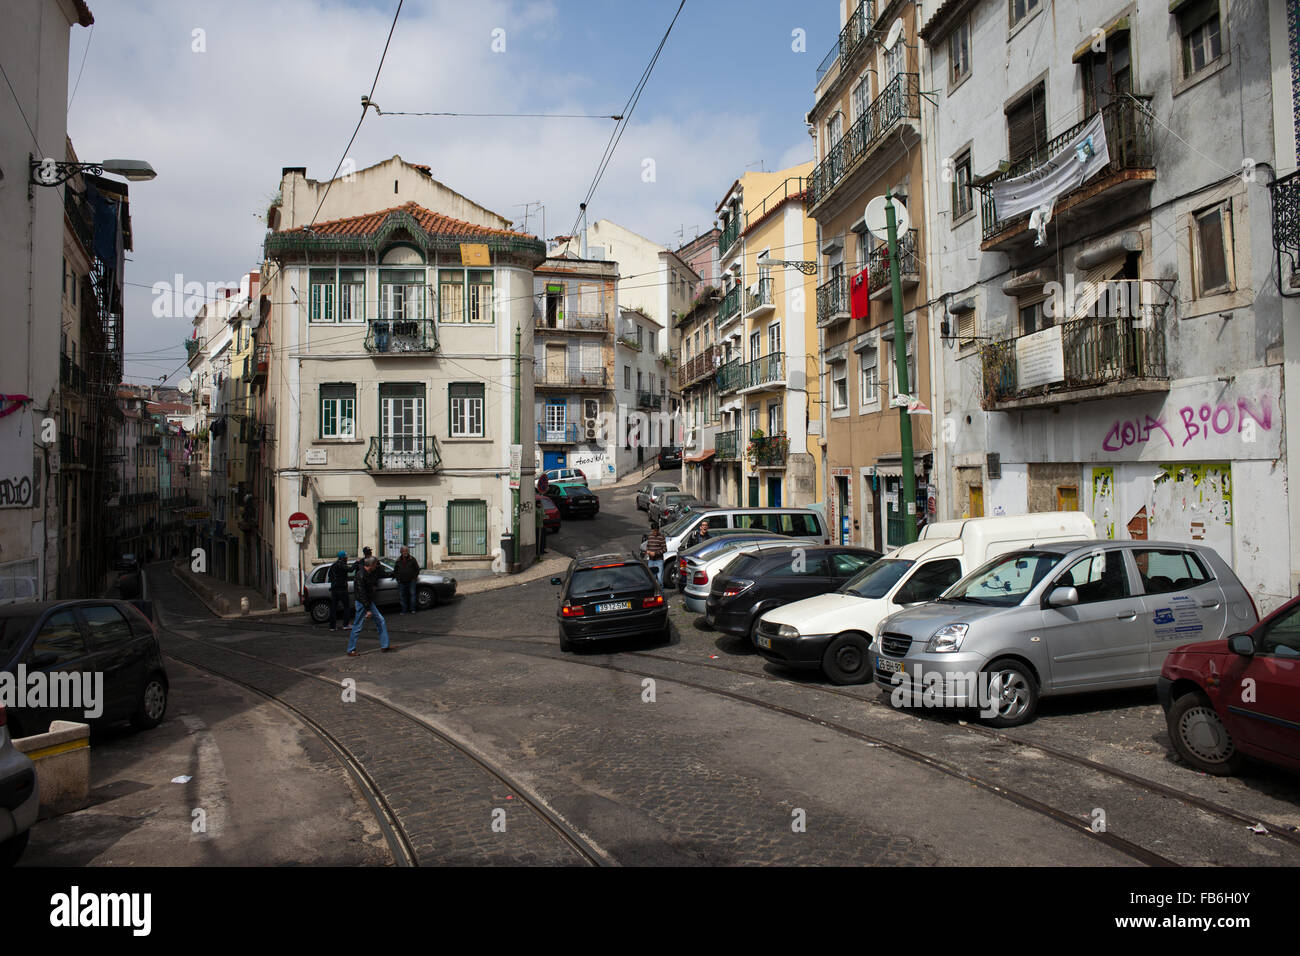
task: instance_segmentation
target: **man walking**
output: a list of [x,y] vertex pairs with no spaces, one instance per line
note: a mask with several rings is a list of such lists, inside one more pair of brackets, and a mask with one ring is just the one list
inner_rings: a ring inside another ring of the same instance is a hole
[[416,580],[418,576],[419,566],[415,558],[411,555],[407,546],[402,546],[394,567],[394,575],[398,583],[401,614],[412,614],[416,612]]
[[374,617],[377,625],[381,649],[386,652],[390,650],[389,637],[385,620],[379,611],[375,603],[380,574],[380,567],[377,559],[373,555],[364,559],[362,566],[357,572],[355,582],[355,598],[354,621],[350,634],[347,652],[347,656],[360,656],[355,646],[366,619]]
[[646,541],[645,548],[647,563],[648,567],[653,571],[656,581],[661,584],[665,583],[663,571],[666,548],[666,540],[660,529],[659,521],[651,521],[651,529]]
[[349,567],[346,551],[339,550],[336,560],[329,567],[326,574],[330,593],[329,604],[329,627],[332,631],[337,629],[335,621],[341,619],[345,627],[352,625],[350,613],[350,602],[348,597]]

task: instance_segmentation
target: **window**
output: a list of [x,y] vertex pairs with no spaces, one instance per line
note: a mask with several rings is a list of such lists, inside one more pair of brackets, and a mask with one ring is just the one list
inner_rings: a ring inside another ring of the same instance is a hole
[[1129,583],[1121,551],[1099,551],[1077,561],[1054,582],[1053,587],[1074,587],[1078,591],[1080,604],[1124,599],[1129,596]]
[[379,391],[381,416],[380,429],[384,452],[422,452],[424,441],[424,386],[417,384],[380,384]]
[[751,361],[761,357],[761,332],[755,331],[751,333],[749,340],[749,357]]
[[768,435],[771,436],[784,433],[783,405],[780,401],[769,403],[767,411],[768,413]]
[[1123,100],[1132,88],[1131,53],[1128,32],[1120,31],[1105,38],[1104,51],[1087,54],[1080,62],[1085,96],[1085,116],[1089,117],[1116,100]]
[[438,322],[450,324],[462,324],[466,321],[465,312],[465,270],[456,270],[440,269],[438,275],[439,286],[438,299]]
[[365,320],[365,271],[361,269],[341,269],[339,273],[339,281],[338,322],[359,322]]
[[631,367],[626,364],[623,368],[623,387],[625,391],[631,391]]
[[868,80],[865,74],[853,88],[851,96],[852,115],[855,121],[866,113],[870,100],[870,93]]
[[1300,658],[1300,610],[1294,610],[1272,622],[1261,634],[1258,653],[1288,658]]
[[878,364],[878,350],[874,347],[867,347],[859,350],[860,378],[860,404],[866,405],[877,401],[879,384],[877,362]]
[[918,566],[906,583],[894,594],[893,603],[901,605],[932,601],[963,576],[960,563],[957,559],[948,559],[927,562]]
[[1195,272],[1195,284],[1197,297],[1234,291],[1231,220],[1230,202],[1226,201],[1193,214],[1193,265]]
[[1182,75],[1184,79],[1195,76],[1214,64],[1222,55],[1223,47],[1218,0],[1194,0],[1194,2],[1185,2],[1177,9],[1178,27],[1181,40]]
[[1184,590],[1204,584],[1210,580],[1210,576],[1197,556],[1189,551],[1167,549],[1151,550],[1141,549],[1133,552],[1144,591],[1149,594],[1167,593]]
[[848,405],[847,380],[847,361],[841,360],[831,363],[833,409],[838,410],[846,409]]
[[487,542],[487,502],[480,500],[453,500],[447,503],[448,530],[447,541],[448,555],[488,555]]
[[642,326],[638,323],[633,323],[634,332],[635,332],[634,340],[638,349],[643,348],[643,331]]
[[491,324],[494,320],[494,285],[493,272],[489,270],[469,270],[468,275],[469,289],[468,312],[468,321],[473,324]]
[[973,208],[973,192],[971,187],[972,173],[972,161],[970,148],[955,156],[953,163],[952,202],[952,218],[954,223],[971,212]]
[[309,273],[310,291],[309,321],[314,322],[336,322],[335,299],[335,270],[311,269]]
[[53,653],[57,659],[49,664],[44,665],[39,669],[48,670],[86,656],[85,642],[72,610],[56,612],[44,623],[29,652],[29,661],[41,653]]
[[959,348],[964,350],[972,347],[976,344],[977,332],[976,309],[969,309],[957,314],[957,335]]
[[416,320],[424,318],[424,270],[398,270],[386,269],[380,271],[379,319],[384,320]]
[[1040,299],[1029,303],[1020,305],[1018,310],[1021,335],[1026,335],[1049,327],[1053,324],[1050,318],[1044,314],[1043,305],[1044,300]]
[[1014,27],[1024,20],[1025,18],[1038,9],[1039,4],[1039,0],[1009,0],[1009,8],[1010,26]]
[[[905,71],[905,57],[907,46],[906,31],[892,49],[885,52],[885,84],[887,88],[892,81]],[[895,96],[899,95],[902,91],[896,89]]]
[[317,520],[320,557],[334,557],[340,550],[350,554],[359,553],[358,542],[358,509],[355,502],[330,503],[322,502],[318,508]]
[[485,433],[484,428],[484,404],[485,388],[482,383],[453,383],[449,385],[450,407],[450,433],[452,437],[483,437]]
[[354,384],[337,384],[335,385],[321,385],[320,390],[321,412],[320,419],[321,425],[320,438],[355,439],[355,414],[356,388]]
[[131,629],[122,615],[116,608],[106,605],[84,607],[82,611],[90,631],[92,645],[96,651],[119,649],[132,639]]
[[968,16],[951,33],[949,39],[949,65],[950,85],[955,85],[969,75],[971,51],[970,46],[970,20]]
[[1006,114],[1009,150],[1009,163],[1014,166],[1022,160],[1031,157],[1045,146],[1047,141],[1047,127],[1044,84],[1039,83],[1029,93],[1007,109]]
[[775,355],[780,354],[782,350],[781,341],[781,329],[779,323],[775,323],[768,328],[768,355]]

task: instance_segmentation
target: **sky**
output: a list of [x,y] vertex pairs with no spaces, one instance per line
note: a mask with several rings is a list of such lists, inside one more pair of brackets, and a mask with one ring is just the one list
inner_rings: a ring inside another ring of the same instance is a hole
[[[154,283],[228,283],[259,267],[265,215],[285,166],[306,166],[309,178],[326,180],[339,163],[375,74],[398,0],[88,0],[96,23],[71,31],[68,130],[80,159],[144,158],[158,171],[156,180],[130,185],[134,248],[129,258],[125,348],[127,382],[175,384],[182,376],[188,317],[154,315]],[[610,219],[671,248],[708,229],[725,190],[747,169],[779,170],[813,158],[804,116],[812,105],[816,67],[836,41],[836,1],[687,0],[588,209],[591,220]],[[623,111],[680,0],[405,0],[373,99],[384,111],[619,114]],[[615,124],[612,120],[380,116],[369,112],[347,157],[359,170],[394,155],[431,167],[434,178],[523,227],[524,203],[543,202],[547,237],[569,233]],[[541,212],[533,208],[526,229],[542,234]]]

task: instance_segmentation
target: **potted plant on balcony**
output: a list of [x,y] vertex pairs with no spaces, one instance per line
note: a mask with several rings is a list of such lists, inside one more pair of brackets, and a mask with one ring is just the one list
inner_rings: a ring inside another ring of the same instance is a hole
[[754,428],[751,433],[750,440],[746,448],[745,455],[746,462],[751,466],[755,466],[765,444],[765,436],[762,428]]

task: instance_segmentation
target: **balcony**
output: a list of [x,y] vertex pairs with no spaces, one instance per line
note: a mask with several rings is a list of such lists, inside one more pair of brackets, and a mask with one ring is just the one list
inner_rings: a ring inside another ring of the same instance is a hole
[[874,23],[870,0],[863,0],[850,16],[829,53],[823,59],[817,69],[816,79],[818,84],[840,59],[847,60],[871,31]]
[[83,469],[90,464],[91,446],[81,438],[67,433],[60,433],[60,461],[62,466]]
[[543,444],[570,445],[578,443],[581,439],[580,427],[577,423],[554,424],[543,424],[539,423],[536,427],[537,432],[536,441]]
[[435,322],[431,319],[396,319],[392,320],[375,320],[370,322],[364,344],[367,351],[373,354],[390,356],[403,355],[426,355],[438,350],[439,344]]
[[[1057,197],[1053,209],[1053,220],[1071,208],[1080,212],[1117,208],[1124,194],[1150,185],[1155,179],[1153,136],[1153,120],[1147,115],[1151,96],[1135,96],[1139,103],[1127,100],[1113,102],[1102,109],[1110,161],[1101,171],[1077,188]],[[1067,146],[1094,117],[1090,116],[1052,139],[1028,157],[980,184],[983,249],[1005,251],[1030,244],[1032,237],[1028,229],[1029,213],[1006,219],[998,218],[991,187],[995,184],[1024,175],[1042,165]]]
[[206,337],[199,337],[184,340],[187,357],[187,361],[192,360],[197,353],[202,350],[206,343]]
[[604,314],[565,313],[565,314],[548,318],[544,316],[537,317],[535,321],[535,328],[540,331],[606,333],[610,332],[610,322],[608,316]]
[[245,358],[244,378],[251,383],[266,383],[270,360],[270,347],[267,343],[256,347],[253,354]]
[[783,433],[774,436],[750,439],[746,452],[746,458],[755,468],[781,468],[785,467],[789,443],[789,439]]
[[848,319],[851,317],[848,278],[841,275],[832,278],[817,288],[817,322],[819,327],[826,327]]
[[[984,391],[982,405],[985,410],[1017,410],[1083,401],[1169,391],[1162,307],[1138,321],[1126,317],[1082,318],[1063,323],[1059,328],[1059,345],[1053,329],[1038,332],[987,345],[981,350]],[[1063,371],[1058,380],[1041,382],[1041,376],[1025,382],[1020,359],[1032,353],[1035,370],[1056,361]]]
[[678,380],[680,388],[685,388],[713,375],[724,361],[724,351],[720,345],[710,345],[684,363],[680,368]]
[[65,206],[65,212],[75,234],[86,251],[94,257],[93,230],[93,215],[89,204],[82,193],[77,192],[69,182],[64,188]]
[[737,358],[726,363],[718,370],[717,377],[718,390],[721,395],[738,389],[742,380],[741,371],[744,364]]
[[784,353],[771,353],[746,363],[740,367],[738,389],[742,393],[779,387],[784,387]]
[[659,410],[662,404],[662,396],[657,393],[646,391],[638,391],[636,405],[638,409]]
[[67,355],[60,354],[60,378],[61,384],[74,391],[85,391],[87,383],[87,378],[83,369]]
[[[1294,287],[1296,283],[1296,273],[1300,263],[1300,172],[1294,172],[1274,181],[1270,186],[1273,228],[1273,243],[1279,259],[1279,274]],[[1282,255],[1287,255],[1289,262],[1289,270],[1284,270],[1280,261]]]
[[440,448],[435,436],[394,435],[371,437],[364,463],[367,470],[373,473],[429,473],[437,471],[441,464]]
[[[892,299],[892,288],[888,250],[887,244],[882,244],[868,255],[868,278],[871,299]],[[919,281],[919,258],[917,254],[917,230],[911,229],[898,238],[899,272],[902,290],[906,291],[916,286]]]
[[610,387],[608,370],[604,368],[586,370],[573,368],[542,367],[537,369],[534,386],[540,387],[599,390],[606,390]]
[[741,230],[741,221],[739,216],[734,216],[722,231],[719,240],[719,253],[720,257],[725,258],[727,253],[739,238]]
[[752,291],[747,289],[744,294],[745,303],[744,312],[744,317],[747,321],[752,318],[761,318],[775,310],[773,294],[773,280],[770,276],[759,279]]
[[720,461],[738,461],[741,456],[742,445],[741,440],[741,433],[739,429],[718,433],[715,440],[716,458]]
[[837,187],[905,120],[919,120],[919,75],[904,73],[895,76],[857,120],[852,123],[843,137],[829,149],[826,156],[813,171],[810,181],[810,209],[814,209],[826,200]]
[[740,298],[741,288],[737,284],[723,296],[718,308],[715,329],[718,333],[734,319],[740,316]]
[[161,435],[157,434],[150,434],[142,437],[141,444],[148,446],[161,446]]

